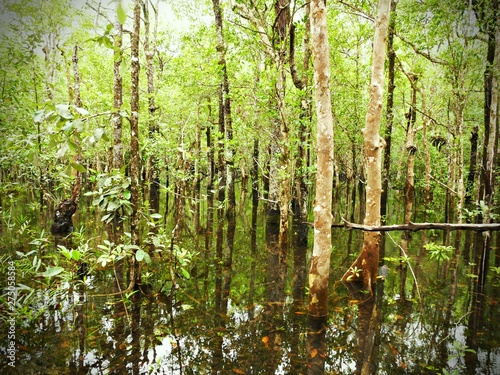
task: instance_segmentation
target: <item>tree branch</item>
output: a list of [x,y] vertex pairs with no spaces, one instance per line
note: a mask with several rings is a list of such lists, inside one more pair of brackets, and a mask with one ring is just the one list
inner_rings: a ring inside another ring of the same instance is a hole
[[[495,231],[500,230],[500,223],[482,224],[465,224],[443,223],[415,223],[411,222],[407,224],[386,225],[380,226],[370,226],[359,224],[349,222],[343,219],[344,223],[332,224],[332,228],[341,228],[354,229],[366,231],[378,231],[382,232],[395,231],[415,231],[432,229],[452,231],[453,230],[462,230],[485,231]],[[311,222],[310,225],[314,225]]]

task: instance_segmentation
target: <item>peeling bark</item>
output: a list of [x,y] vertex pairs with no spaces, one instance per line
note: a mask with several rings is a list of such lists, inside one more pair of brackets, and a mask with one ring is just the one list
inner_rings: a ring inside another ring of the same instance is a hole
[[[390,0],[379,0],[379,10],[376,21],[373,48],[372,74],[370,88],[370,98],[365,127],[362,131],[364,136],[366,180],[366,213],[364,221],[365,226],[380,226],[381,180],[381,151],[385,144],[384,140],[379,135],[382,110],[384,75],[384,64],[386,52],[386,39],[389,17]],[[365,232],[362,251],[358,258],[344,275],[342,280],[352,293],[361,292],[360,288],[367,293],[357,296],[365,298],[373,296],[378,269],[380,242],[380,232]]]
[[326,4],[324,0],[312,0],[311,5],[311,28],[314,74],[314,79],[317,121],[317,153],[316,195],[314,205],[314,243],[309,274],[309,315],[315,317],[328,316],[328,284],[330,264],[332,215],[331,211],[332,201],[333,159],[333,121],[330,90],[330,68]]

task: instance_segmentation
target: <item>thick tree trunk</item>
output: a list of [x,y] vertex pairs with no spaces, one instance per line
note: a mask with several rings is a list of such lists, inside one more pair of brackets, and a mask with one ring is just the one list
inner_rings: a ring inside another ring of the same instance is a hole
[[313,317],[323,317],[328,315],[328,287],[331,249],[332,199],[333,164],[333,121],[330,91],[330,68],[326,4],[324,0],[312,0],[311,5],[311,27],[314,73],[314,78],[317,124],[317,153],[316,195],[314,206],[314,243],[309,274],[309,315]]
[[[365,151],[366,181],[366,213],[364,221],[364,225],[380,226],[381,176],[381,152],[385,143],[379,134],[382,109],[384,77],[385,46],[389,17],[390,0],[380,0],[378,15],[376,21],[373,48],[373,60],[370,90],[370,99],[366,121],[366,125],[363,130]],[[358,258],[341,279],[351,291],[359,298],[368,298],[374,294],[378,269],[380,237],[380,232],[365,232],[362,251]],[[359,294],[360,291],[368,292]]]

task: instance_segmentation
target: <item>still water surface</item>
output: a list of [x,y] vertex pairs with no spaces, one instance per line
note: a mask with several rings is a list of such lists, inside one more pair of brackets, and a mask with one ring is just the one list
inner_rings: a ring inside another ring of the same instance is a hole
[[[342,229],[334,229],[330,302],[331,312],[324,326],[307,318],[306,285],[297,282],[297,273],[304,272],[294,267],[294,249],[291,245],[287,257],[286,278],[273,277],[277,270],[265,244],[264,233],[259,233],[257,247],[252,252],[248,230],[237,229],[232,265],[221,273],[217,273],[213,255],[205,251],[205,235],[192,236],[181,245],[193,255],[184,267],[187,272],[175,271],[176,285],[172,283],[167,253],[152,256],[152,263],[143,269],[144,275],[140,290],[125,298],[115,294],[115,273],[108,268],[94,269],[81,282],[75,273],[73,279],[54,277],[50,289],[33,282],[37,295],[36,316],[26,317],[16,323],[16,368],[9,367],[5,362],[6,327],[2,320],[2,363],[0,373],[11,374],[292,374],[320,373],[333,374],[349,374],[358,372],[363,361],[369,361],[378,374],[500,374],[499,281],[490,273],[484,295],[474,294],[476,279],[459,252],[456,266],[452,260],[439,262],[430,259],[415,236],[409,251],[411,268],[400,266],[398,248],[389,240],[386,255],[387,277],[379,281],[376,298],[377,316],[368,325],[360,321],[360,307],[339,280],[359,252],[361,233],[354,233],[348,245],[348,232]],[[368,342],[374,354],[366,359],[362,353]],[[52,243],[46,252],[57,252]],[[228,290],[216,290],[223,284]],[[403,273],[406,281],[401,283]],[[393,234],[396,243],[398,234]]]

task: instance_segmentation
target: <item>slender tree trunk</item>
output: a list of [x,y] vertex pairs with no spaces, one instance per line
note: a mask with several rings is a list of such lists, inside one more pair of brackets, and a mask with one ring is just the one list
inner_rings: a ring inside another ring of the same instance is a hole
[[[382,224],[387,224],[387,208],[389,189],[389,182],[391,159],[392,130],[393,126],[394,116],[393,112],[394,108],[395,72],[395,65],[396,55],[393,44],[394,44],[394,39],[396,23],[396,14],[397,0],[391,0],[391,11],[389,24],[387,44],[388,62],[387,75],[388,73],[388,88],[386,106],[386,127],[384,139],[386,144],[384,151],[382,178],[381,209],[381,220]],[[383,258],[385,253],[385,234],[383,234],[381,238],[380,249],[380,257]]]
[[[70,198],[59,202],[55,210],[54,221],[50,229],[51,233],[56,236],[56,242],[59,237],[66,237],[74,230],[73,226],[72,217],[77,210],[82,188],[82,173],[77,170],[75,180],[73,184]],[[77,89],[77,95],[75,103],[76,107],[81,107],[82,103],[80,95],[80,80],[78,68],[78,46],[75,46],[72,60],[74,79],[74,85]],[[74,140],[77,145],[78,150],[75,160],[77,164],[82,164],[82,156],[81,145],[77,137]],[[69,81],[67,85],[71,85]]]
[[[364,221],[365,225],[380,226],[381,172],[381,152],[385,143],[379,134],[382,111],[384,76],[385,46],[389,17],[390,0],[380,0],[378,14],[375,27],[375,34],[373,46],[373,60],[370,90],[370,101],[366,118],[366,125],[363,131],[364,136],[366,180],[366,215]],[[380,232],[365,232],[362,253],[342,278],[347,287],[360,298],[372,297],[375,292],[375,285],[378,271]],[[364,297],[358,295],[360,291],[368,292]]]
[[[156,117],[155,91],[154,80],[154,72],[153,59],[156,52],[156,42],[158,19],[158,9],[159,1],[157,0],[153,10],[154,12],[154,22],[153,39],[151,44],[150,37],[149,0],[147,0],[142,3],[144,23],[144,50],[146,61],[147,91],[148,92],[149,126],[149,137],[154,145],[155,136],[159,133],[159,128]],[[147,177],[149,188],[149,208],[152,213],[158,213],[160,208],[160,184],[158,162],[158,158],[153,151],[148,159]]]
[[[432,200],[432,196],[430,180],[431,170],[431,158],[429,149],[428,134],[428,129],[431,122],[429,117],[425,116],[423,119],[422,131],[423,145],[424,161],[425,165],[424,190],[424,201],[423,206],[424,208],[422,216],[422,221],[427,222],[428,215],[428,211],[430,207]],[[417,261],[417,266],[421,260],[425,255],[425,248],[424,246],[427,242],[427,231],[424,230],[422,233],[419,257]],[[427,113],[426,96],[424,90],[421,90],[422,100],[422,111],[425,115]],[[420,269],[420,266],[415,268]]]
[[330,264],[331,245],[332,203],[333,159],[333,121],[330,91],[330,66],[328,36],[326,4],[324,0],[312,0],[311,5],[311,27],[314,73],[314,78],[317,124],[317,153],[316,195],[314,207],[314,243],[309,274],[309,315],[313,317],[324,317],[328,315],[328,284]]
[[[416,102],[417,88],[416,86],[417,76],[412,73],[408,74],[412,89],[411,102],[409,110],[406,116],[407,118],[406,140],[407,162],[407,168],[405,184],[404,211],[404,224],[409,224],[412,219],[414,202],[415,187],[414,176],[415,156],[417,149],[414,143],[416,131],[415,127],[416,117]],[[405,261],[400,261],[400,298],[404,301],[406,298],[406,284],[407,266]],[[400,243],[400,256],[405,257],[408,251],[411,235],[410,231],[404,231]]]
[[[81,109],[83,105],[82,102],[80,88],[80,77],[78,65],[78,49],[79,49],[78,45],[74,45],[72,60],[74,83],[75,106]],[[75,181],[73,185],[72,194],[72,201],[73,199],[77,205],[81,194],[82,186],[82,172],[76,170],[76,177]],[[74,142],[78,145],[78,150],[75,162],[80,165],[82,164],[82,151],[80,142],[77,137]]]
[[[495,203],[494,196],[496,181],[496,164],[498,148],[498,126],[499,94],[500,72],[500,12],[497,12],[495,34],[494,58],[491,70],[491,91],[489,111],[489,127],[487,135],[485,130],[485,144],[486,146],[484,160],[485,160],[484,177],[484,185],[483,200],[487,208],[483,215],[483,223],[488,224],[492,222],[491,213]],[[489,267],[490,253],[492,240],[490,231],[483,233],[483,245],[480,257],[478,280],[479,293],[484,293],[484,288],[486,284],[486,278]]]
[[[115,31],[114,44],[113,75],[113,112],[112,116],[113,132],[112,163],[112,167],[116,173],[120,173],[123,166],[123,154],[122,131],[123,121],[120,113],[123,102],[123,85],[120,70],[122,59],[122,42],[123,26],[119,21],[117,16],[114,26]],[[124,261],[121,259],[114,263],[115,271],[115,292],[120,292],[122,288],[124,276]],[[115,217],[112,223],[111,233],[112,242],[116,244],[120,243],[123,232],[123,222],[119,217]],[[123,307],[117,307],[122,313]]]
[[223,306],[223,281],[222,277],[223,273],[223,258],[224,224],[224,203],[226,196],[225,192],[226,188],[226,167],[224,161],[224,143],[223,139],[225,132],[224,110],[223,91],[222,84],[219,90],[219,134],[217,151],[218,153],[217,167],[218,173],[218,182],[217,186],[218,196],[217,221],[216,244],[215,275],[215,286],[216,292],[215,307],[217,312],[222,312]]
[[[252,205],[251,228],[251,253],[252,255],[251,272],[249,290],[249,306],[253,305],[255,289],[255,273],[257,257],[257,222],[259,198],[259,171],[258,167],[259,161],[259,139],[255,137],[254,141],[252,171],[251,170],[252,192]],[[253,318],[254,310],[252,307],[249,313],[252,319]]]
[[307,182],[308,178],[307,168],[309,165],[307,144],[310,144],[310,127],[312,115],[310,102],[306,99],[309,93],[309,79],[307,73],[309,69],[309,62],[311,57],[310,34],[310,7],[306,7],[305,12],[305,17],[306,21],[304,33],[304,47],[303,74],[302,79],[299,78],[294,58],[295,53],[294,42],[295,29],[292,23],[290,34],[290,53],[289,62],[294,84],[299,90],[302,90],[305,96],[301,100],[301,111],[299,115],[299,123],[298,136],[300,140],[298,148],[298,153],[295,166],[295,202],[294,223],[296,235],[296,245],[294,249],[294,265],[293,294],[295,301],[303,301],[304,295],[304,289],[306,278],[306,257],[308,242],[309,225],[307,224],[308,214],[308,201],[309,191]]
[[[140,246],[140,230],[139,226],[140,222],[139,210],[140,198],[139,200],[140,177],[140,163],[139,136],[139,74],[140,70],[139,57],[140,18],[141,11],[140,4],[140,0],[134,0],[134,14],[133,30],[131,42],[131,91],[130,106],[131,110],[130,125],[131,137],[130,150],[131,154],[129,166],[130,167],[131,189],[131,202],[132,206],[131,227],[132,245],[136,246]],[[138,264],[135,258],[135,250],[130,259],[130,283],[129,288],[134,288],[139,279],[139,269]]]
[[116,33],[114,41],[114,53],[113,66],[114,78],[113,91],[114,95],[113,104],[113,113],[112,117],[113,129],[113,168],[117,170],[121,169],[123,165],[122,121],[122,117],[120,113],[121,107],[123,103],[123,84],[120,69],[122,61],[122,42],[123,26],[117,19],[115,22],[115,31]]
[[[206,275],[204,285],[204,292],[208,293],[208,283],[209,263],[211,246],[212,246],[214,208],[214,185],[215,173],[214,150],[214,143],[212,140],[211,127],[212,113],[210,100],[208,100],[208,116],[209,120],[206,129],[207,158],[208,168],[208,180],[206,189],[207,201],[207,215],[205,233],[205,252],[204,256],[205,262],[205,267],[204,274]],[[207,298],[208,295],[204,294]]]
[[228,203],[227,207],[226,216],[228,223],[226,241],[228,251],[224,260],[224,287],[223,298],[226,304],[229,297],[229,293],[231,280],[231,273],[232,259],[234,244],[234,238],[236,225],[235,218],[236,208],[234,172],[235,171],[234,160],[234,151],[232,143],[233,137],[231,109],[231,102],[226,60],[225,56],[226,50],[223,27],[223,16],[219,0],[212,0],[217,34],[217,49],[219,57],[219,66],[221,70],[221,88],[222,92],[221,96],[223,115],[222,121],[224,122],[224,132],[226,140],[221,147],[220,152],[224,154],[225,158],[224,165],[219,165],[219,168],[227,167],[226,174],[226,183]]

